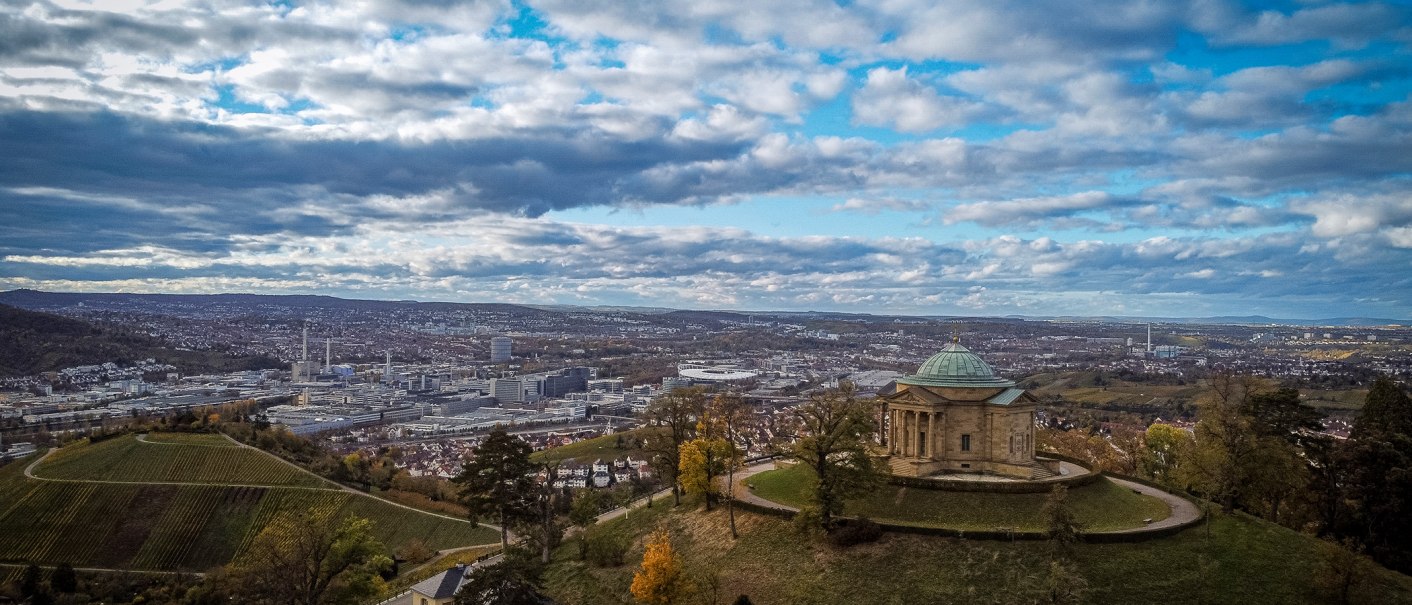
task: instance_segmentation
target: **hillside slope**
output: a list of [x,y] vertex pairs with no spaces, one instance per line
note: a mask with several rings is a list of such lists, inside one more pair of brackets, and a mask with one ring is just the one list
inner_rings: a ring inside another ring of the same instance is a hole
[[321,518],[335,520],[351,514],[373,520],[373,535],[391,551],[416,538],[435,549],[497,542],[497,532],[465,521],[401,507],[373,497],[351,492],[310,476],[302,470],[242,446],[224,447],[189,442],[139,443],[133,435],[95,444],[76,443],[50,456],[56,458],[33,465],[34,479],[24,474],[34,459],[16,462],[0,469],[0,558],[4,562],[70,563],[77,567],[199,571],[227,563],[244,551],[263,528],[293,519],[299,513],[311,509]]
[[[651,509],[639,509],[594,531],[626,535],[634,541],[623,566],[599,568],[578,561],[576,544],[560,547],[546,575],[546,593],[564,605],[619,604],[627,601],[633,574],[642,557],[644,536],[657,527],[667,528],[688,572],[702,589],[715,588],[719,602],[730,602],[743,593],[758,605],[857,605],[863,603],[1044,603],[1051,548],[1043,542],[997,542],[887,534],[878,542],[842,550],[802,536],[785,520],[739,512],[740,539],[731,540],[724,510],[706,513],[684,507],[674,510],[661,501]],[[1290,604],[1331,602],[1331,596],[1321,583],[1334,548],[1311,537],[1246,516],[1224,516],[1217,513],[1208,530],[1199,526],[1168,538],[1132,544],[1078,544],[1073,551],[1074,569],[1086,586],[1081,603],[1271,603]],[[1366,563],[1352,602],[1381,603],[1412,603],[1412,578]]]
[[0,376],[23,376],[75,366],[115,362],[121,365],[149,358],[174,365],[185,372],[271,368],[283,365],[276,359],[265,357],[232,357],[213,351],[190,351],[173,349],[159,339],[56,315],[0,305]]

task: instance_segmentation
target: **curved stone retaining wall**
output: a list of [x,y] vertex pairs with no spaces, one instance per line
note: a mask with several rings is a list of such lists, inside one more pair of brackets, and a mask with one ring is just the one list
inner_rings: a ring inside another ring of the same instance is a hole
[[1047,480],[1033,481],[1014,480],[1010,481],[977,481],[940,479],[921,477],[888,476],[888,484],[924,489],[947,491],[995,493],[1041,493],[1048,492],[1056,485],[1065,485],[1070,488],[1074,488],[1090,484],[1098,480],[1103,474],[1093,470],[1092,465],[1086,462],[1065,456],[1045,454],[1045,457],[1059,460],[1083,467],[1090,472],[1081,475]]

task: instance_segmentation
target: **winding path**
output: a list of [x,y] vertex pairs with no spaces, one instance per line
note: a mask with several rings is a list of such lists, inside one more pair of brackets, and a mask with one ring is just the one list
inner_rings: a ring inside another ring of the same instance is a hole
[[[1171,512],[1167,518],[1141,526],[1127,529],[1087,532],[1093,534],[1140,534],[1156,532],[1191,522],[1200,518],[1201,513],[1195,504],[1184,498],[1153,487],[1107,475],[1108,480],[1118,485],[1132,490],[1141,494],[1157,498],[1167,504]],[[791,512],[798,512],[797,508],[760,497],[748,488],[745,479],[758,473],[775,469],[774,461],[766,461],[748,467],[736,472],[737,480],[731,491],[737,500],[744,501],[760,506]]]

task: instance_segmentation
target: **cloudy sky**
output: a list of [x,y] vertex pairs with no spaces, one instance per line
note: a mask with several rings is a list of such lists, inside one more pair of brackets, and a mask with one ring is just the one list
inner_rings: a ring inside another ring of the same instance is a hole
[[0,0],[0,287],[87,291],[313,293],[366,298],[941,314],[1054,314],[1343,316],[1412,317],[1412,11],[1406,4],[1298,2],[1253,5],[1220,1],[696,0],[678,3],[629,0],[250,2],[230,0]]

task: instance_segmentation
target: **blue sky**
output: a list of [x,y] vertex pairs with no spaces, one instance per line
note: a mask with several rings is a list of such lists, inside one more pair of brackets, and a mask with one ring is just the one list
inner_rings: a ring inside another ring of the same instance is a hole
[[101,0],[0,4],[0,288],[93,291],[319,293],[370,298],[975,315],[1218,315],[1412,317],[1412,8],[1400,3],[1078,2],[831,0],[652,2],[566,0],[469,2],[410,0],[359,3]]

